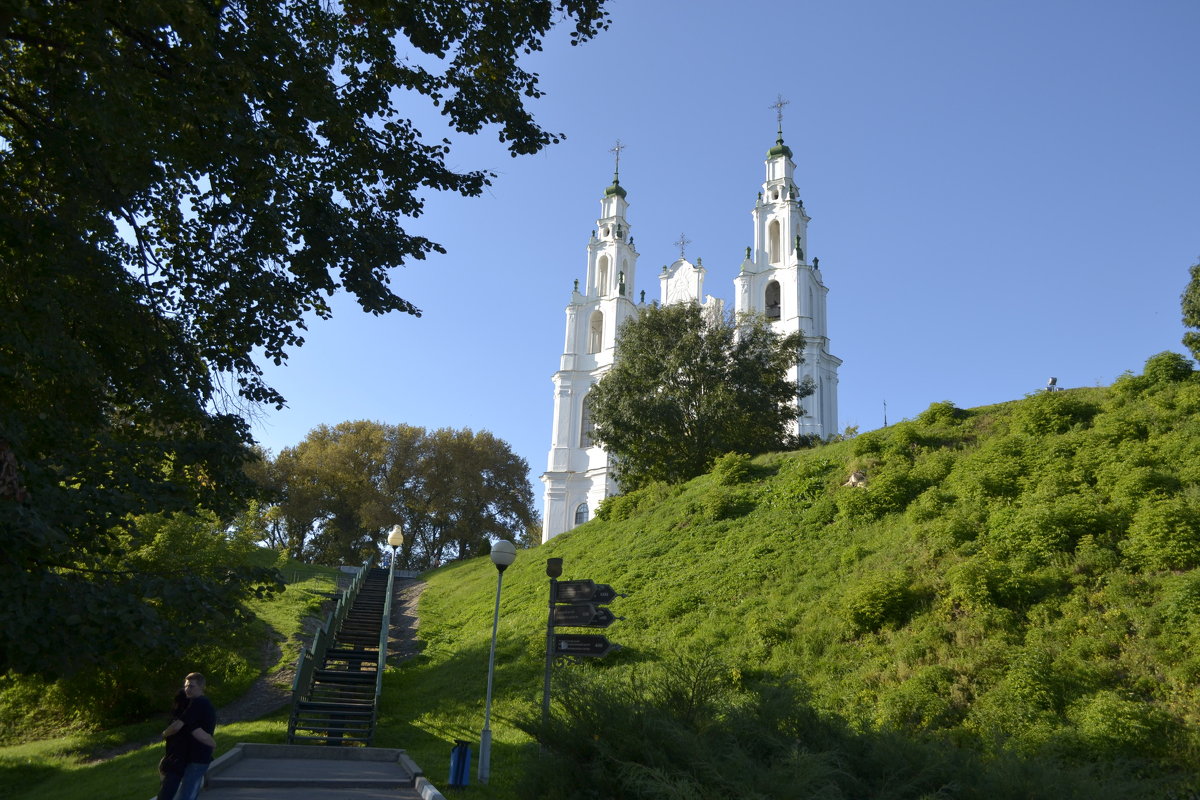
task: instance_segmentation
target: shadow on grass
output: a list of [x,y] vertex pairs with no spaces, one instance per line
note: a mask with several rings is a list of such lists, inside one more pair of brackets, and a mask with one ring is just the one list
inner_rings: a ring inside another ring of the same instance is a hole
[[34,786],[43,782],[59,771],[60,767],[42,762],[17,762],[0,759],[0,796],[8,798],[15,797],[29,787]]
[[1024,757],[1000,750],[986,756],[969,743],[907,736],[894,732],[854,732],[841,721],[815,712],[801,683],[774,680],[736,685],[717,659],[666,659],[652,670],[604,674],[595,671],[564,676],[549,723],[531,715],[520,726],[543,746],[543,754],[529,759],[516,796],[555,800],[582,797],[721,799],[739,797],[836,800],[841,797],[886,800],[980,799],[995,800],[1129,800],[1145,798],[1195,799],[1196,779],[1147,760],[1091,762],[1046,756]]

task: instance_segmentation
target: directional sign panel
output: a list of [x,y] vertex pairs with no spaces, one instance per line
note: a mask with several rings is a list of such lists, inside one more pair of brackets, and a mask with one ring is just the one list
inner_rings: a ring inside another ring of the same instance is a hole
[[607,627],[619,619],[608,609],[602,607],[598,608],[592,603],[579,603],[571,605],[560,605],[552,607],[552,624],[557,627]]
[[605,636],[593,634],[556,634],[554,638],[554,653],[559,656],[600,657],[615,649],[619,649],[620,645],[609,642]]
[[580,627],[589,626],[597,608],[592,603],[581,603],[572,605],[561,605],[552,607],[553,625],[558,626]]
[[561,602],[574,602],[585,603],[590,601],[595,591],[596,585],[593,580],[558,581],[556,588],[556,601]]
[[607,627],[619,619],[624,619],[624,617],[616,617],[608,608],[596,608],[592,618],[586,627]]
[[621,595],[612,589],[611,585],[603,584],[597,584],[588,578],[587,580],[565,581],[557,581],[556,594],[556,602],[569,603],[590,603],[602,605],[610,603]]

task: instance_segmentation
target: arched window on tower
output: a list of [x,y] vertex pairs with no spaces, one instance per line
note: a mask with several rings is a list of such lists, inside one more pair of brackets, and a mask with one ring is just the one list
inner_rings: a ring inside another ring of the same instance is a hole
[[578,505],[575,511],[575,515],[574,524],[577,526],[582,524],[588,521],[588,507],[586,502]]
[[598,261],[597,274],[597,294],[601,296],[606,295],[609,282],[609,259],[607,255],[601,255]]
[[588,353],[599,353],[602,347],[603,333],[603,313],[597,309],[591,316],[590,320],[588,342]]
[[580,439],[578,447],[585,449],[593,446],[594,421],[593,423],[590,407],[590,398],[585,395],[581,409]]
[[778,220],[772,220],[768,227],[768,254],[770,263],[779,263],[781,256],[780,229],[780,224]]
[[764,305],[765,313],[768,319],[772,320],[776,320],[780,319],[781,313],[781,295],[780,286],[777,281],[770,281],[767,285],[765,292]]

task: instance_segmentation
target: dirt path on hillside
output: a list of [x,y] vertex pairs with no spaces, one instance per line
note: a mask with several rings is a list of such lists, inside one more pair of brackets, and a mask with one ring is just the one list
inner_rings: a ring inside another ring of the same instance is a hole
[[388,663],[396,665],[419,653],[421,649],[421,643],[417,641],[416,633],[419,628],[419,620],[417,610],[419,599],[426,586],[425,582],[418,579],[399,579],[394,588],[391,626],[389,634],[389,650]]

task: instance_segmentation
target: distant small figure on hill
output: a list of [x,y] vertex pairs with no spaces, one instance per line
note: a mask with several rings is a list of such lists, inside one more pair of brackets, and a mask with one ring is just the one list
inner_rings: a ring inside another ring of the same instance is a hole
[[867,485],[867,481],[865,473],[861,471],[856,471],[851,473],[847,481],[842,486],[857,487],[864,487]]

